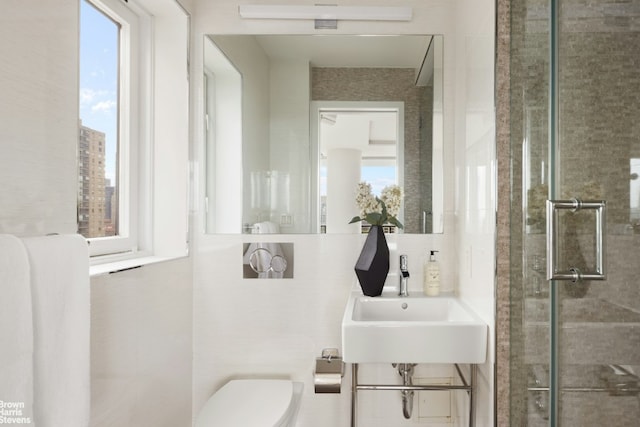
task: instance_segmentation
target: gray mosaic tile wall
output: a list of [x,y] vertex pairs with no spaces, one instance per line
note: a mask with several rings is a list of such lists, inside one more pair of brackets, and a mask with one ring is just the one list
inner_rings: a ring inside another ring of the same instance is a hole
[[[508,215],[509,249],[499,247],[499,258],[506,249],[509,256],[509,268],[503,270],[503,276],[509,274],[509,279],[502,277],[503,286],[498,290],[503,300],[509,298],[509,345],[503,344],[509,356],[509,384],[498,384],[498,389],[508,396],[508,402],[498,402],[499,410],[498,416],[501,426],[529,426],[529,407],[535,407],[536,400],[546,403],[544,395],[531,395],[527,392],[529,372],[528,352],[531,347],[531,339],[543,346],[548,340],[548,327],[543,326],[527,333],[525,329],[525,300],[527,280],[524,258],[532,251],[529,247],[533,239],[540,240],[541,234],[526,236],[524,232],[526,226],[523,210],[527,195],[523,193],[523,182],[525,171],[523,164],[524,157],[531,163],[539,163],[545,155],[544,150],[547,140],[546,135],[548,52],[548,10],[544,1],[511,0],[510,5],[510,27],[509,96],[508,101],[510,143],[508,161],[503,159],[498,182],[505,183],[508,179],[509,185],[502,184],[500,197],[504,197],[504,192],[510,192],[509,213],[499,211],[499,218]],[[506,366],[505,355],[498,353],[498,378]],[[535,170],[530,182],[541,182],[542,171]],[[542,224],[541,212],[537,210],[530,221]],[[548,371],[543,359],[539,363],[543,372]],[[506,340],[503,334],[499,339]],[[508,150],[497,150],[502,153]]]
[[[586,199],[606,199],[608,204],[608,281],[577,284],[559,283],[560,307],[560,385],[565,391],[560,394],[561,426],[636,426],[640,417],[637,377],[612,373],[610,365],[622,365],[638,374],[640,369],[640,230],[630,212],[630,158],[640,158],[640,104],[637,99],[640,88],[640,1],[607,2],[570,0],[561,2],[559,82],[559,170],[557,182],[560,198],[579,197]],[[500,212],[498,257],[508,253],[510,261],[509,279],[505,269],[498,271],[498,319],[509,313],[509,344],[498,326],[498,378],[503,370],[509,375],[509,389],[499,380],[498,396],[508,396],[509,406],[498,401],[498,425],[547,426],[547,392],[527,392],[529,386],[548,385],[549,335],[549,288],[544,276],[545,257],[544,212],[542,208],[547,189],[543,164],[548,165],[548,48],[549,10],[546,0],[513,0],[509,2],[510,17],[509,105],[510,171],[499,170],[500,202],[509,181],[511,200],[508,219]],[[589,268],[592,255],[593,231],[592,219],[581,213],[565,217],[563,242],[567,265]],[[500,238],[506,222],[509,228],[509,249]],[[502,34],[500,17],[506,6],[499,0],[498,37]],[[631,391],[623,392],[614,384],[629,382]],[[507,288],[510,294],[509,307],[501,312]],[[498,107],[506,90],[498,84]],[[504,75],[498,63],[498,83]],[[498,134],[507,130],[498,121]],[[505,368],[505,353],[511,361]],[[586,392],[577,389],[600,390]]]
[[404,155],[405,181],[402,185],[405,193],[405,211],[404,224],[406,233],[418,233],[422,231],[421,212],[431,205],[431,194],[423,190],[427,186],[426,175],[430,176],[431,144],[421,144],[421,136],[431,135],[431,131],[425,127],[431,127],[431,121],[422,121],[425,128],[421,129],[421,116],[432,116],[431,109],[433,96],[431,87],[415,87],[415,73],[414,69],[378,68],[312,68],[312,101],[385,101],[404,102],[405,114],[405,140]]
[[502,427],[510,426],[510,380],[511,376],[510,353],[511,318],[512,314],[510,298],[511,244],[510,245],[511,175],[510,120],[510,85],[511,9],[510,0],[497,0],[496,19],[497,34],[496,47],[496,128],[497,177],[498,181],[497,208],[496,287],[496,425]]

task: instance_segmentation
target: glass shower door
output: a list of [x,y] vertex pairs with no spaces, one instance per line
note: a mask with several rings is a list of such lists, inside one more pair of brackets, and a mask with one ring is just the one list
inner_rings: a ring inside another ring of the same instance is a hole
[[562,280],[551,280],[549,300],[550,308],[549,423],[560,426],[638,426],[640,422],[640,247],[640,176],[640,1],[582,0],[559,0],[551,2],[549,158],[549,198],[560,202],[548,204],[546,242],[547,276],[555,271]]

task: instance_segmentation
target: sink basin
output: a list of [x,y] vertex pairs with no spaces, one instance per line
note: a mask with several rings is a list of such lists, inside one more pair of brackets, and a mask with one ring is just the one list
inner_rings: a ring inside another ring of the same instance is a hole
[[353,292],[348,300],[342,323],[342,339],[343,361],[350,363],[483,363],[486,358],[487,334],[487,326],[476,314],[456,297],[433,297],[413,296],[401,298],[396,296],[390,297],[367,297],[358,292]]

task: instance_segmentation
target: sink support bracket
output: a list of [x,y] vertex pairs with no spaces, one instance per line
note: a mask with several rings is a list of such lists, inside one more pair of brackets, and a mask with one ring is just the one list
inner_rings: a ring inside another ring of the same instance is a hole
[[351,418],[350,427],[357,427],[357,396],[359,390],[385,390],[408,391],[414,391],[427,390],[431,391],[446,390],[465,390],[469,396],[469,427],[475,427],[476,398],[475,387],[477,379],[477,364],[470,364],[470,372],[469,379],[465,378],[458,364],[454,364],[458,375],[463,385],[393,385],[371,384],[358,384],[358,364],[354,362],[351,366],[352,383],[351,386]]

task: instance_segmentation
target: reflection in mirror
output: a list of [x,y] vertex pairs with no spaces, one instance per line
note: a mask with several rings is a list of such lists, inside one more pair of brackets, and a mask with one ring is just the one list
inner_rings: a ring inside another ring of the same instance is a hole
[[[239,72],[219,48],[214,43],[205,43],[203,86],[204,90],[205,133],[206,181],[207,196],[206,201],[206,211],[207,229],[222,233],[238,233],[241,226],[242,204],[234,202],[242,191],[241,175],[236,175],[242,161],[242,78]],[[228,168],[230,164],[238,167]]]
[[[389,184],[398,183],[405,191],[405,202],[399,217],[407,233],[439,233],[443,232],[442,36],[367,36],[217,35],[205,37],[205,87],[207,174],[206,196],[207,200],[206,228],[209,233],[255,233],[259,230],[276,233],[333,233],[360,232],[359,224],[346,227],[355,205],[355,183],[364,180],[373,184],[374,192]],[[332,158],[330,153],[343,155],[334,157],[340,175],[332,181],[340,183],[345,201],[353,206],[345,209],[335,202],[326,204],[327,196],[331,199],[330,179]]]
[[[312,160],[312,166],[319,163],[320,232],[325,233],[359,233],[363,228],[361,223],[348,224],[344,219],[362,215],[354,200],[354,190],[360,181],[365,181],[371,184],[373,193],[379,197],[383,188],[390,185],[399,185],[404,182],[403,175],[404,168],[398,166],[404,164],[404,103],[369,102],[313,101],[311,118],[312,128],[311,134],[313,153],[319,152],[318,162]],[[390,223],[385,232],[398,232]],[[403,223],[403,211],[397,218]]]

